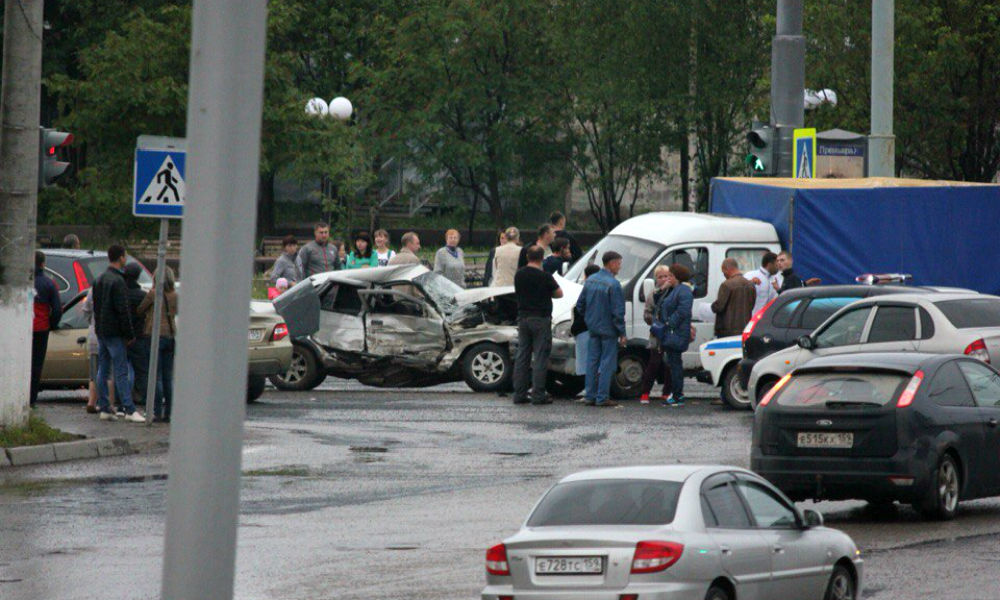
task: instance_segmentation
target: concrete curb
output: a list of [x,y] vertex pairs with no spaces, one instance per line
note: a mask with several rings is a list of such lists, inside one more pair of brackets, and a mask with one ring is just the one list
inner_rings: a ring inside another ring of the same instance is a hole
[[49,463],[92,458],[127,455],[133,453],[131,446],[127,440],[120,438],[99,438],[33,446],[28,446],[0,449],[0,468]]

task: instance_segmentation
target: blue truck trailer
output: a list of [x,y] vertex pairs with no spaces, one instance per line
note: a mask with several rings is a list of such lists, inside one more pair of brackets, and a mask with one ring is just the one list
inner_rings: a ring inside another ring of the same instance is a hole
[[796,272],[803,278],[819,277],[824,284],[853,283],[861,273],[911,273],[913,284],[962,287],[985,293],[1000,294],[1000,185],[889,178],[842,179],[714,178],[710,190],[710,212],[762,220],[774,225],[783,247],[793,254]]

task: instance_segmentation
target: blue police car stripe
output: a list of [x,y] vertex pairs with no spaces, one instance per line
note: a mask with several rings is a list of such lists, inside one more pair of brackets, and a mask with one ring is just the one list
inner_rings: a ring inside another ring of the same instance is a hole
[[740,348],[742,343],[740,340],[735,340],[731,341],[719,342],[715,342],[709,343],[706,347],[706,349],[711,350],[727,349],[736,348]]

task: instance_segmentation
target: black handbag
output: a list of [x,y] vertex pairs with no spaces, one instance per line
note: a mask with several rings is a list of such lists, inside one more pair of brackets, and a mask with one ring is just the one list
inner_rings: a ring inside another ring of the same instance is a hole
[[576,307],[573,308],[573,318],[570,329],[570,334],[575,337],[582,333],[587,331],[587,328],[584,315],[578,311]]

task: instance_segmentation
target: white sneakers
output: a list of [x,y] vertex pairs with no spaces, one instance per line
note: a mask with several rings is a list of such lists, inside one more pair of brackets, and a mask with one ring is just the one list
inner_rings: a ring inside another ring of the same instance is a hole
[[100,412],[99,420],[104,421],[114,421],[119,420],[115,413],[109,412]]
[[138,423],[145,423],[145,417],[137,410],[126,416],[124,420],[129,422]]

